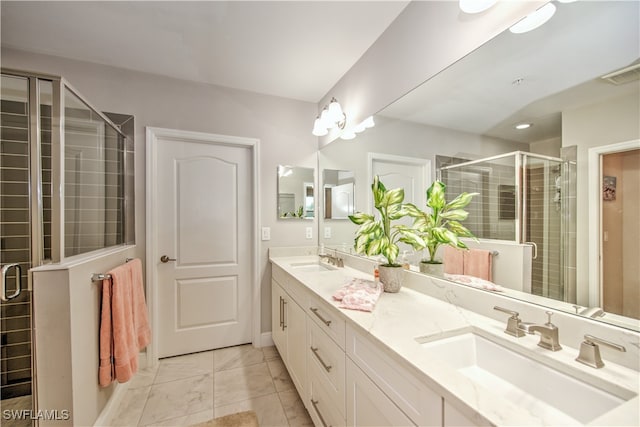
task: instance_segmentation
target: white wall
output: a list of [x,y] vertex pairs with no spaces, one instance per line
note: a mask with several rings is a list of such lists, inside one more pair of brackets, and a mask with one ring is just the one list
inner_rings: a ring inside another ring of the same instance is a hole
[[577,179],[576,262],[577,304],[585,306],[589,306],[588,295],[589,269],[589,239],[588,192],[595,189],[588,189],[588,152],[589,148],[633,140],[640,138],[640,101],[636,92],[620,97],[611,99],[605,102],[562,112],[562,147],[577,145]]
[[260,139],[260,175],[259,180],[261,205],[256,209],[261,225],[271,227],[271,241],[260,243],[260,272],[262,291],[262,331],[270,331],[270,268],[267,257],[269,246],[288,246],[317,245],[317,236],[310,240],[305,239],[304,230],[307,225],[317,229],[316,222],[278,220],[276,199],[277,165],[284,164],[316,168],[317,139],[309,132],[316,113],[315,104],[192,82],[79,61],[2,48],[2,67],[33,71],[62,76],[92,104],[100,110],[135,115],[136,229],[136,257],[145,258],[145,127],[150,126],[255,138]]

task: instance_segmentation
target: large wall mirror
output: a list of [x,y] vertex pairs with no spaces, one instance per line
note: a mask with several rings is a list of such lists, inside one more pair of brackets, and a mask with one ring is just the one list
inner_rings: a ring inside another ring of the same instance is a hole
[[[523,35],[504,32],[375,115],[376,125],[349,141],[336,140],[319,151],[319,170],[351,170],[358,184],[354,202],[359,210],[368,210],[372,159],[386,155],[401,162],[411,158],[428,167],[427,174],[417,171],[411,182],[421,190],[410,199],[425,210],[421,194],[436,177],[447,183],[447,196],[449,200],[463,190],[481,193],[470,206],[469,228],[479,237],[478,247],[495,251],[493,281],[504,289],[501,294],[640,331],[640,281],[638,273],[639,175],[636,160],[620,161],[631,169],[607,173],[609,186],[615,181],[616,192],[635,189],[620,196],[626,201],[618,206],[624,233],[609,231],[607,243],[621,248],[615,264],[620,267],[611,280],[600,281],[590,270],[593,263],[598,264],[598,239],[589,238],[594,228],[589,199],[601,193],[602,180],[587,184],[600,170],[589,166],[589,156],[595,147],[612,147],[633,157],[640,147],[640,83],[637,77],[640,63],[640,2],[581,1],[570,3],[556,3],[557,12],[548,23]],[[341,248],[352,248],[355,225],[347,222],[325,234],[326,220],[320,222],[320,243]],[[528,129],[516,129],[516,124],[529,124]],[[611,243],[614,233],[620,241]]]
[[279,165],[277,169],[278,185],[277,184],[278,198],[277,206],[279,219],[313,219],[315,215],[315,207],[314,184],[315,180],[313,168],[298,167],[283,165]]

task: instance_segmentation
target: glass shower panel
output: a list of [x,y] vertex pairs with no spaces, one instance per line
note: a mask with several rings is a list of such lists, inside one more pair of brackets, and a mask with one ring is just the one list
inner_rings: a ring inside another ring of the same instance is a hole
[[440,170],[440,178],[446,185],[447,200],[451,200],[453,196],[463,192],[478,193],[465,209],[470,213],[464,224],[476,237],[485,239],[516,240],[517,209],[516,186],[516,159],[514,155],[510,155],[445,167]]
[[65,88],[64,96],[65,110],[64,148],[65,168],[64,248],[65,256],[71,256],[123,243],[124,239],[124,138],[102,118],[69,89]]
[[52,114],[53,92],[53,85],[51,81],[39,80],[40,118],[40,133],[41,143],[40,147],[41,165],[41,171],[42,217],[42,260],[46,263],[52,261],[52,169],[51,153],[52,147]]
[[561,197],[562,179],[561,172],[562,162],[525,155],[523,161],[525,185],[523,186],[525,199],[524,226],[523,234],[525,241],[534,242],[537,248],[537,256],[532,261],[532,294],[563,300],[565,295],[563,281],[562,261],[563,257],[562,232],[562,201]]
[[[27,280],[27,271],[31,267],[30,212],[30,187],[29,104],[29,79],[2,74],[1,80],[1,93],[0,132],[1,138],[0,169],[0,265],[19,264],[21,268],[21,278],[25,289]],[[12,407],[26,409],[31,407],[31,292],[24,289],[16,297],[0,303],[0,392],[3,408]],[[13,295],[16,288],[15,271],[12,267],[8,280],[8,294]]]

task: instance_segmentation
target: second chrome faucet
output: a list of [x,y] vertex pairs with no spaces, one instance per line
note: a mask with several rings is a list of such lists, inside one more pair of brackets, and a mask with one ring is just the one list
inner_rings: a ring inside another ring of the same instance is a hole
[[547,311],[546,313],[548,317],[546,324],[537,324],[528,322],[524,322],[519,319],[519,313],[498,306],[494,306],[495,310],[510,314],[505,332],[516,337],[520,337],[526,334],[535,334],[536,332],[540,334],[539,346],[552,351],[560,351],[562,348],[559,342],[559,329],[551,321],[552,311]]

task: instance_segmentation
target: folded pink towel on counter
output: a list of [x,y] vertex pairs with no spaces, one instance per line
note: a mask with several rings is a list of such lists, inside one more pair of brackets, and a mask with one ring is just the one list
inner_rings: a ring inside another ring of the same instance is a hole
[[450,280],[473,287],[486,290],[493,291],[502,292],[503,288],[501,286],[489,281],[476,277],[468,275],[453,274],[449,274],[445,273],[444,276],[446,279]]
[[340,301],[338,308],[342,308],[372,312],[377,301],[383,291],[383,285],[369,280],[354,278],[344,285],[333,294],[333,300]]

